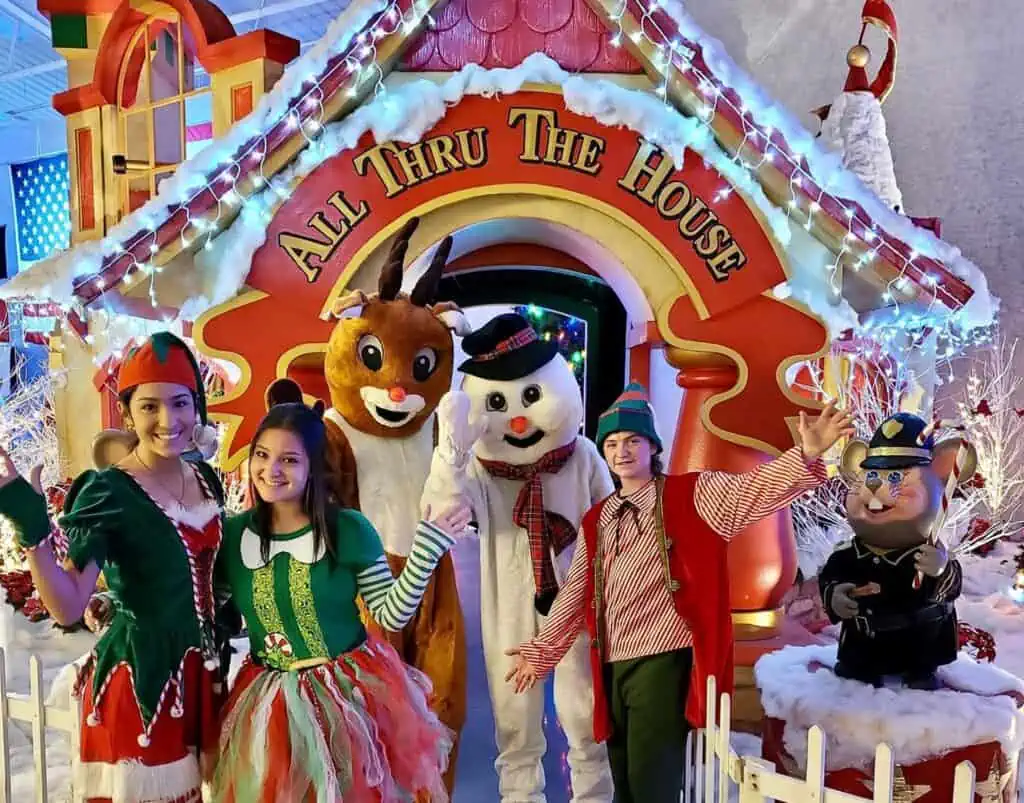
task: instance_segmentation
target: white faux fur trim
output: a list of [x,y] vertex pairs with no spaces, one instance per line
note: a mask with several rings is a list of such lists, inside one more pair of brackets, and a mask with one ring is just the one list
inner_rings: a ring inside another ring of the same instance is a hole
[[151,766],[133,760],[114,763],[76,761],[73,772],[75,799],[79,800],[91,797],[109,797],[115,803],[141,803],[145,801],[173,800],[201,787],[201,777],[197,759],[190,755],[170,764]]
[[166,513],[175,523],[187,526],[199,531],[203,530],[209,522],[220,514],[221,509],[215,500],[207,500],[191,508],[176,503],[163,506]]

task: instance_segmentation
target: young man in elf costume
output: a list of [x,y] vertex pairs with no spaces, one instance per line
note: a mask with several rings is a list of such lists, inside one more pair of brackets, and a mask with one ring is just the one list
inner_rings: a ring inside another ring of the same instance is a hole
[[621,488],[587,512],[566,584],[561,587],[548,621],[538,636],[509,651],[515,662],[506,679],[521,693],[552,671],[583,628],[589,633],[595,697],[594,734],[598,741],[607,741],[617,803],[678,803],[682,788],[685,742],[688,726],[700,727],[704,721],[706,679],[713,674],[720,690],[731,690],[733,652],[726,556],[727,540],[754,522],[788,505],[793,499],[827,479],[821,455],[841,437],[852,434],[851,418],[830,404],[815,421],[799,420],[799,444],[777,459],[744,474],[704,471],[669,477],[661,473],[659,455],[662,449],[645,389],[634,382],[600,419],[596,441]]

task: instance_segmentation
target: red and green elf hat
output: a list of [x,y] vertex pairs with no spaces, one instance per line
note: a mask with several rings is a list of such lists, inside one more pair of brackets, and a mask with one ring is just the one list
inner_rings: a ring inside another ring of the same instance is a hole
[[195,396],[200,423],[205,426],[208,422],[206,405],[205,388],[198,364],[192,352],[184,342],[169,332],[154,333],[143,345],[131,348],[121,364],[118,376],[118,395],[143,384],[154,383],[173,383],[189,388]]
[[656,429],[653,411],[650,405],[648,392],[642,384],[634,382],[629,384],[612,405],[600,416],[595,440],[599,450],[603,449],[604,440],[612,434],[619,432],[633,432],[648,438],[653,444],[657,453],[662,451],[662,443]]

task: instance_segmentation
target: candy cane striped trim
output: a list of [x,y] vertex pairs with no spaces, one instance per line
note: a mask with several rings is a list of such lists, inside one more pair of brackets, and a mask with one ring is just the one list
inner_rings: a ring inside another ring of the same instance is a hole
[[[197,647],[187,647],[177,669],[167,680],[162,688],[151,719],[147,721],[137,695],[133,669],[127,661],[119,661],[108,672],[93,699],[93,710],[87,718],[86,725],[93,727],[98,726],[101,722],[98,712],[110,684],[116,672],[123,666],[128,673],[133,696],[143,727],[143,732],[139,738],[139,745],[144,748],[148,746],[153,726],[160,715],[168,696],[169,689],[172,684],[176,687],[175,699],[172,705],[171,716],[177,718],[183,717],[184,667],[190,653],[202,653]],[[88,669],[95,664],[95,653],[93,653],[80,672],[74,688],[74,693],[77,698],[81,698],[84,692],[84,681]]]

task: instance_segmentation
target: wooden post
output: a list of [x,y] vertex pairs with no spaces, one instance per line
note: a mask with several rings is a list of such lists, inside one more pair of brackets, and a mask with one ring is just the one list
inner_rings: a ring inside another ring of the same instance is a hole
[[0,786],[0,803],[12,803],[12,796],[9,753],[8,722],[9,713],[8,708],[6,672],[6,663],[4,650],[0,647],[0,772],[4,778]]
[[703,794],[702,798],[705,803],[715,803],[714,797],[715,779],[714,764],[716,749],[716,724],[715,717],[717,709],[716,703],[717,697],[716,678],[709,674],[707,682],[706,709],[706,719],[704,735],[704,768]]
[[48,793],[48,785],[46,761],[46,714],[45,699],[42,689],[42,668],[38,657],[33,654],[30,658],[30,702],[32,706],[32,716],[31,720],[33,744],[33,754],[36,773],[36,803],[47,803]]
[[873,794],[873,803],[891,803],[892,799],[894,783],[894,759],[891,747],[887,744],[882,743],[877,746],[875,754]]
[[825,737],[822,729],[815,725],[808,731],[807,748],[807,762],[805,786],[807,803],[824,803],[826,761],[825,750]]
[[964,761],[959,763],[955,769],[953,795],[953,803],[972,803],[975,799],[975,791],[976,773],[974,765],[968,761]]

